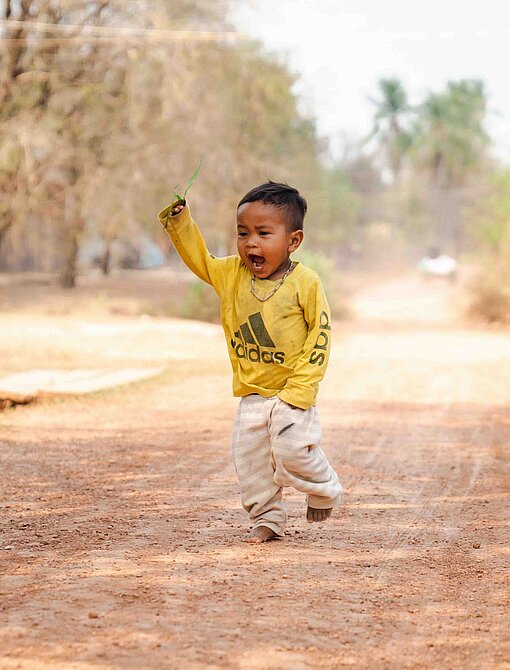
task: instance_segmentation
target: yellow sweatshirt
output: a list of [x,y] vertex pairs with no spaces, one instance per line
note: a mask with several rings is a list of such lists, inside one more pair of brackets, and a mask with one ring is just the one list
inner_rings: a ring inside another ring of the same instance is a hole
[[[330,311],[318,274],[298,263],[274,295],[265,302],[259,301],[251,292],[252,274],[238,256],[216,258],[209,253],[203,238],[187,206],[177,215],[168,217],[167,231],[183,261],[196,275],[214,288],[221,301],[221,318],[233,371],[233,394],[238,397],[256,393],[266,398],[277,394],[286,403],[305,409],[315,404],[319,381],[323,378],[329,358],[331,335],[331,318]],[[267,296],[279,281],[255,279],[255,292],[262,297]],[[158,215],[162,225],[166,225],[168,206]]]

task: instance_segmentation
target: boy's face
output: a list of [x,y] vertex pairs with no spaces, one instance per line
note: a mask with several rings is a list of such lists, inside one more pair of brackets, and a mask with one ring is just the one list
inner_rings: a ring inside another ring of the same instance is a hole
[[290,254],[298,248],[303,239],[303,230],[291,231],[287,229],[284,210],[258,201],[242,204],[237,211],[237,244],[238,252],[242,260],[256,277],[262,279],[278,279],[284,274],[288,267]]

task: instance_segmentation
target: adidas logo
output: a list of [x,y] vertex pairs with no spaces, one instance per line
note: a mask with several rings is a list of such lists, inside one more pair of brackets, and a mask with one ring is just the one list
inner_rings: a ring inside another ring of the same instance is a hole
[[271,337],[263,321],[261,313],[258,312],[249,316],[247,322],[243,323],[234,334],[235,339],[231,339],[231,345],[239,359],[246,359],[252,362],[269,364],[273,363],[278,364],[284,364],[285,353],[281,351],[268,351],[268,349],[276,349],[276,346]]

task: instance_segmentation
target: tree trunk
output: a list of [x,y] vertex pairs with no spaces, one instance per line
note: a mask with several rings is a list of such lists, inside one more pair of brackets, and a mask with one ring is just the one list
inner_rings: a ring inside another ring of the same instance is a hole
[[111,267],[111,250],[112,240],[105,240],[105,248],[101,258],[101,270],[105,276],[109,275]]
[[452,203],[453,207],[452,220],[452,234],[454,251],[457,259],[459,259],[464,249],[464,227],[463,198],[463,192],[458,189],[452,192]]
[[11,226],[13,225],[14,219],[12,215],[8,215],[1,221],[0,222],[0,247],[1,249],[2,242],[4,237],[8,231]]
[[450,207],[449,198],[449,178],[447,168],[442,154],[438,152],[434,158],[430,185],[429,200],[429,213],[431,217],[433,236],[429,241],[430,245],[438,247],[442,253],[446,252],[451,245]]
[[63,267],[60,282],[63,288],[74,288],[76,284],[77,263],[79,247],[79,238],[84,226],[84,222],[79,215],[78,208],[78,201],[74,193],[71,191],[65,194],[64,214],[65,228],[65,237],[63,241]]
[[64,255],[64,264],[60,280],[61,286],[64,288],[74,288],[76,284],[76,268],[78,252],[78,236],[75,231],[70,231],[70,235],[67,244]]

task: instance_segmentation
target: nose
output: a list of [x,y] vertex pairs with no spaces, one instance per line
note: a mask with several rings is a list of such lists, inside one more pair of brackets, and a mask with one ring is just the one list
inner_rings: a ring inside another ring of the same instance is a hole
[[248,237],[245,244],[246,248],[254,249],[257,245],[256,241],[252,236],[248,236]]

